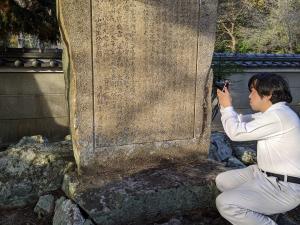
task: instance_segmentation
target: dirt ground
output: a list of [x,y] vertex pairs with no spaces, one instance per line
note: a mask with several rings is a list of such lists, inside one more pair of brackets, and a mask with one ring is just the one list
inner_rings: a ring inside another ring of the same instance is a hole
[[[25,207],[7,210],[0,210],[0,225],[52,225],[52,221],[53,215],[50,215],[46,217],[40,218],[34,213],[34,204]],[[230,223],[223,219],[220,215],[216,210],[200,210],[196,210],[191,212],[187,215],[176,218],[180,220],[182,225],[230,225]],[[300,205],[299,207],[291,211],[286,215],[290,218],[296,223],[300,224]],[[51,192],[55,197],[55,199],[57,199],[65,194],[61,191]],[[162,224],[168,222],[170,218],[166,218],[166,219],[158,221],[154,224],[147,224],[152,225]]]
[[[36,214],[33,211],[35,205],[31,205],[26,207],[10,210],[1,210],[0,215],[0,225],[52,225],[52,219],[53,215],[46,217],[42,218],[38,218]],[[203,211],[194,211],[192,214],[178,218],[182,223],[182,225],[231,225],[221,217],[218,212],[209,210],[210,211],[201,210]],[[167,222],[168,220],[158,221],[154,224],[161,224]]]
[[[46,217],[42,218],[38,218],[36,214],[33,211],[35,205],[31,205],[26,207],[10,210],[0,210],[0,225],[52,225],[52,219],[53,215]],[[195,211],[188,215],[178,218],[182,223],[182,225],[230,225],[230,223],[225,220],[221,217],[217,211],[211,210],[203,210],[199,211]],[[288,216],[293,219],[294,222],[300,223],[300,206],[298,208],[288,213]],[[161,224],[167,222],[168,220],[158,221],[154,224]]]
[[3,225],[51,225],[52,223],[52,219],[50,216],[39,219],[35,213],[33,212],[34,206],[35,205],[31,205],[23,208],[14,209],[10,210],[1,210],[0,215],[0,224]]
[[[0,209],[0,225],[52,225],[52,221],[53,215],[50,215],[46,217],[40,218],[34,212],[35,203],[22,208],[18,208],[6,210]],[[190,212],[186,215],[179,217],[175,217],[181,221],[181,225],[229,225],[231,224],[224,220],[216,210],[200,209],[202,210],[197,210]],[[54,195],[55,200],[60,198],[61,196],[65,196],[63,191],[59,190],[54,192],[48,193]],[[141,225],[155,225],[162,224],[167,222],[172,218],[165,218],[155,223],[147,224],[138,224]]]
[[[0,225],[52,225],[52,221],[53,215],[51,215],[41,218],[39,218],[37,214],[34,213],[34,208],[36,203],[21,208],[7,209],[6,210],[0,209]],[[59,198],[64,195],[63,191],[60,190],[52,192],[47,194],[52,194],[55,198],[55,200]]]

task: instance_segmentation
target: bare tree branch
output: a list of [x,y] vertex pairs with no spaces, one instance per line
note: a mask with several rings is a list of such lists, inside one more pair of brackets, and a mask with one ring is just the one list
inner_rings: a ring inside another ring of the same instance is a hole
[[17,5],[24,9],[31,10],[29,11],[35,10],[39,7],[39,3],[38,0],[13,0]]

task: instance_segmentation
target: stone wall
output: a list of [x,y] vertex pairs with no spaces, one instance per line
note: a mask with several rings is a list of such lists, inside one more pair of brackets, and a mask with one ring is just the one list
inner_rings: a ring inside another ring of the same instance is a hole
[[57,69],[27,68],[15,68],[1,67],[0,72],[0,145],[18,141],[21,137],[41,134],[51,139],[63,139],[69,132],[69,121],[66,104],[64,77],[62,71]]

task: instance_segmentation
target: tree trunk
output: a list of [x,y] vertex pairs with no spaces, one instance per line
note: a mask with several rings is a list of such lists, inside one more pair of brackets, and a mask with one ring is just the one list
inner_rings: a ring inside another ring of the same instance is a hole
[[227,34],[230,36],[231,40],[231,44],[230,48],[232,52],[236,52],[236,45],[237,41],[235,36],[234,33],[235,26],[234,23],[231,22],[231,28],[228,28],[225,23],[222,23],[222,25],[224,28]]

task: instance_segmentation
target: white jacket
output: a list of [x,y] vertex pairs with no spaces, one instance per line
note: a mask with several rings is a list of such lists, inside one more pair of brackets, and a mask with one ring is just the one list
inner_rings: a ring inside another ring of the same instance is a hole
[[222,115],[221,118],[224,129],[229,138],[234,141],[246,141],[257,140],[257,162],[259,168],[265,171],[285,175],[300,177],[300,121],[298,115],[283,102],[275,103],[263,113],[257,113],[249,115],[239,115],[234,111],[233,107],[227,107],[220,110]]

